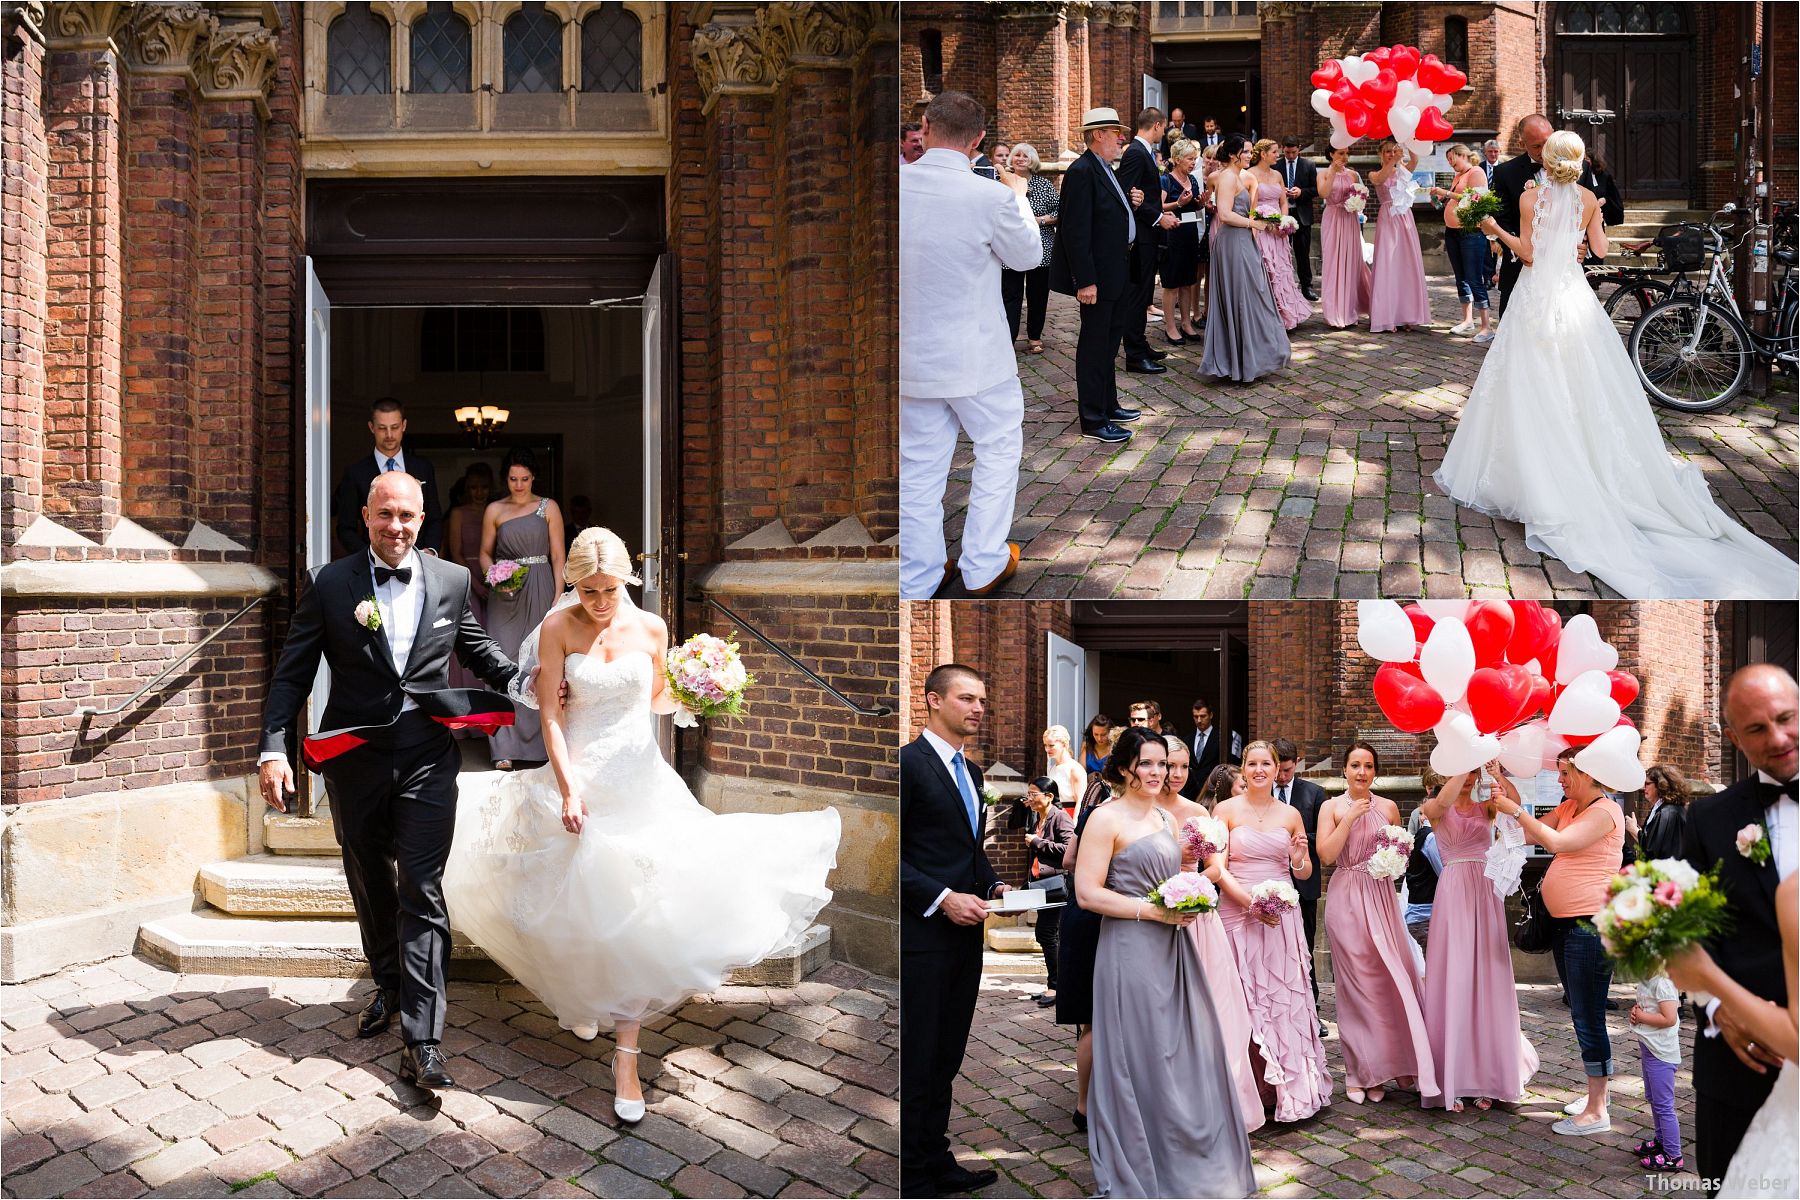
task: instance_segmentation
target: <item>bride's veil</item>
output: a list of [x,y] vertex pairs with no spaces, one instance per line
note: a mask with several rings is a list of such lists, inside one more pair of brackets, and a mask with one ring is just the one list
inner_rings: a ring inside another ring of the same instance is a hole
[[1577,183],[1550,184],[1541,188],[1533,212],[1533,265],[1549,263],[1560,273],[1564,269],[1578,272],[1579,266],[1574,257],[1574,247],[1581,237],[1582,188]]
[[[529,678],[532,671],[541,665],[539,650],[542,629],[553,614],[579,604],[578,592],[572,587],[562,593],[557,600],[546,613],[544,618],[527,636],[521,645],[517,661],[519,666],[521,679]],[[620,588],[620,612],[635,607],[628,592]]]

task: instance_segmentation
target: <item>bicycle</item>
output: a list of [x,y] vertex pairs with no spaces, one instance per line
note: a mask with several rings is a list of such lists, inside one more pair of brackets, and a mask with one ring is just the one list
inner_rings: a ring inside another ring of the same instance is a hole
[[[1793,245],[1772,245],[1772,267],[1784,272],[1770,299],[1775,314],[1770,335],[1759,335],[1748,328],[1738,309],[1726,264],[1727,242],[1717,222],[1705,226],[1705,256],[1710,259],[1706,283],[1690,294],[1673,296],[1653,304],[1632,327],[1628,350],[1643,386],[1656,402],[1682,412],[1709,412],[1727,404],[1743,387],[1753,360],[1780,370],[1800,370],[1800,281],[1795,280],[1796,252]],[[1735,205],[1726,205],[1720,215],[1736,212]]]
[[[1659,244],[1659,238],[1617,245],[1617,257],[1628,261],[1623,265],[1610,260],[1586,268],[1588,282],[1623,340],[1628,339],[1631,329],[1648,309],[1663,300],[1693,292],[1695,287],[1688,274],[1701,264],[1687,262]],[[1631,260],[1641,260],[1655,265],[1631,265]],[[1613,284],[1611,292],[1603,290]]]

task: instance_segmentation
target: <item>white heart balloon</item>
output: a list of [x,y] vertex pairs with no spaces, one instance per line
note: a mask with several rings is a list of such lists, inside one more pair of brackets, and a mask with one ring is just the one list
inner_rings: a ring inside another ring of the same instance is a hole
[[1358,140],[1356,136],[1349,133],[1343,122],[1340,114],[1332,123],[1332,132],[1330,136],[1330,144],[1337,149],[1347,149]]
[[1557,770],[1559,763],[1559,756],[1571,745],[1566,740],[1553,732],[1547,732],[1544,745],[1544,757],[1541,769],[1553,771]]
[[1537,676],[1542,677],[1543,673],[1541,665],[1537,659],[1533,658],[1524,664],[1525,669],[1530,673]]
[[1380,68],[1379,64],[1369,61],[1359,55],[1348,57],[1342,60],[1342,69],[1345,76],[1355,85],[1360,85],[1373,79],[1379,74]]
[[1500,761],[1508,775],[1528,778],[1536,775],[1541,767],[1546,739],[1549,733],[1546,720],[1540,719],[1518,727],[1501,736]]
[[1567,691],[1581,691],[1599,695],[1611,695],[1611,680],[1604,671],[1593,670],[1581,674],[1565,686]]
[[[1551,731],[1561,735],[1588,736],[1600,734],[1616,725],[1620,715],[1620,707],[1607,692],[1594,690],[1591,686],[1569,686],[1559,695],[1548,719]],[[1604,682],[1605,674],[1599,674],[1599,678]]]
[[1390,129],[1395,140],[1405,143],[1410,143],[1416,140],[1414,135],[1422,113],[1416,105],[1404,105],[1397,103],[1390,108],[1388,116]]
[[1461,621],[1440,619],[1434,623],[1421,651],[1419,660],[1421,672],[1425,680],[1448,704],[1453,705],[1462,699],[1475,666],[1475,652],[1469,633]]
[[1337,113],[1330,105],[1329,101],[1333,93],[1330,89],[1316,88],[1311,94],[1311,105],[1313,109],[1320,117],[1329,121]]
[[1453,97],[1448,94],[1431,93],[1429,102],[1425,106],[1436,108],[1443,114],[1447,115],[1453,105]]
[[1409,79],[1397,81],[1393,105],[1412,105],[1423,107],[1431,93],[1426,89],[1419,86],[1415,81]]
[[1416,649],[1413,626],[1398,603],[1391,600],[1363,600],[1358,602],[1357,642],[1365,654],[1382,662],[1411,662]]
[[1432,767],[1444,776],[1471,771],[1499,756],[1502,747],[1499,737],[1479,733],[1471,716],[1458,711],[1447,716],[1433,729],[1438,740],[1430,759]]
[[1435,621],[1452,621],[1461,622],[1468,612],[1471,601],[1463,600],[1440,600],[1423,600],[1418,602],[1421,609]]
[[1581,614],[1568,621],[1563,628],[1558,645],[1556,682],[1566,684],[1583,674],[1591,670],[1607,671],[1616,668],[1618,663],[1618,652],[1601,638],[1596,624],[1589,614]]
[[1629,726],[1617,726],[1603,733],[1574,756],[1573,763],[1576,768],[1591,776],[1610,791],[1627,792],[1639,790],[1644,786],[1646,774],[1638,758],[1641,736],[1637,730]]
[[1405,144],[1414,157],[1415,161],[1421,161],[1430,155],[1435,148],[1435,143],[1424,140],[1414,140]]

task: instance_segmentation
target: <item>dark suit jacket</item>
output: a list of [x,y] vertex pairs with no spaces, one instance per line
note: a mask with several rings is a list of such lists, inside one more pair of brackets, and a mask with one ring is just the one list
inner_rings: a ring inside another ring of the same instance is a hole
[[[1000,881],[967,819],[963,801],[950,773],[931,745],[921,736],[900,750],[901,855],[900,862],[902,951],[961,951],[979,954],[983,936],[982,925],[964,926],[954,924],[940,909],[928,917],[923,915],[945,889],[987,897]],[[974,763],[967,763],[978,799],[982,788],[982,775]]]
[[430,710],[429,694],[449,691],[448,665],[453,651],[464,666],[503,692],[519,670],[475,619],[469,603],[470,573],[464,566],[423,554],[416,555],[424,576],[419,621],[404,676],[396,669],[386,635],[358,624],[353,613],[358,604],[375,594],[371,566],[367,551],[338,559],[309,573],[308,585],[303,586],[264,706],[260,751],[286,754],[290,748],[289,734],[312,687],[321,659],[332,669],[332,686],[320,728],[381,727],[395,722],[408,695]]
[[[1536,178],[1541,166],[1523,153],[1501,163],[1493,172],[1491,190],[1501,198],[1502,208],[1496,219],[1503,229],[1517,237],[1520,232],[1520,201],[1529,184]],[[1599,195],[1602,189],[1590,166],[1585,163],[1578,183]]]
[[[1314,217],[1314,204],[1318,197],[1317,184],[1318,169],[1316,163],[1305,155],[1301,155],[1294,161],[1294,185],[1300,189],[1301,196],[1289,198],[1289,213],[1302,225],[1312,224]],[[1287,178],[1288,165],[1284,157],[1277,160],[1274,169],[1284,182]]]
[[1127,239],[1129,214],[1102,173],[1112,169],[1090,150],[1084,153],[1066,170],[1060,198],[1055,250],[1051,263],[1050,286],[1061,294],[1072,295],[1084,286],[1097,285],[1099,301],[1109,301],[1124,295],[1134,274]]
[[1128,197],[1133,188],[1142,189],[1144,201],[1136,210],[1136,238],[1133,244],[1135,267],[1134,279],[1142,281],[1154,273],[1159,234],[1156,223],[1162,216],[1163,197],[1160,174],[1154,157],[1135,136],[1126,144],[1118,169],[1118,181]]
[[[1719,884],[1729,899],[1734,921],[1727,933],[1705,941],[1706,948],[1726,974],[1753,993],[1783,1006],[1788,1002],[1784,964],[1774,899],[1779,880],[1774,859],[1759,867],[1736,850],[1736,832],[1746,824],[1767,822],[1754,775],[1717,794],[1693,800],[1687,808],[1682,855],[1698,872],[1719,866]],[[1715,1097],[1735,1107],[1756,1107],[1772,1088],[1774,1074],[1759,1075],[1742,1065],[1723,1038],[1695,1037],[1693,1075],[1695,1091],[1702,1097]]]
[[[1199,755],[1192,760],[1188,783],[1182,790],[1182,795],[1191,800],[1196,800],[1210,773],[1222,763],[1233,763],[1237,760],[1230,750],[1232,735],[1215,722],[1206,745]],[[1192,757],[1195,738],[1197,731],[1189,728],[1182,738]]]
[[1321,786],[1297,776],[1289,788],[1289,803],[1301,813],[1303,824],[1308,840],[1308,851],[1312,866],[1312,873],[1306,880],[1294,879],[1293,884],[1301,898],[1316,900],[1321,894],[1321,865],[1317,848],[1317,828],[1319,812],[1328,795]]
[[1171,157],[1173,145],[1178,141],[1182,139],[1200,141],[1197,131],[1197,127],[1190,122],[1184,122],[1182,126],[1178,128],[1173,125],[1169,126],[1161,143],[1161,150],[1166,163]]
[[[378,471],[372,447],[346,467],[334,493],[333,508],[334,526],[340,549],[345,556],[366,551],[368,547],[367,527],[360,515]],[[420,481],[424,497],[424,520],[417,542],[418,549],[443,550],[443,517],[434,469],[427,459],[403,447],[406,471]]]
[[1642,857],[1651,859],[1684,857],[1686,809],[1678,804],[1662,803],[1641,828],[1639,840]]

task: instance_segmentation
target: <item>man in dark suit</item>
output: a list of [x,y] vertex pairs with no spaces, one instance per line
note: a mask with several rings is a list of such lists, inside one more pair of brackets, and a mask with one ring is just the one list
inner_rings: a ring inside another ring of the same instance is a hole
[[1190,800],[1196,799],[1212,771],[1222,764],[1235,764],[1241,755],[1241,739],[1238,735],[1215,726],[1212,708],[1205,699],[1196,699],[1192,706],[1194,729],[1185,739],[1190,749],[1192,764],[1187,785],[1181,791]]
[[1158,362],[1166,353],[1150,348],[1145,332],[1148,309],[1153,301],[1157,279],[1156,264],[1161,229],[1176,227],[1179,222],[1173,213],[1163,213],[1161,179],[1155,153],[1167,123],[1161,110],[1152,107],[1143,109],[1136,118],[1135,135],[1125,146],[1118,165],[1118,181],[1134,205],[1135,234],[1132,246],[1132,278],[1136,303],[1128,310],[1122,339],[1128,373],[1161,374],[1168,370]]
[[1288,137],[1283,140],[1283,157],[1276,163],[1276,170],[1284,180],[1289,201],[1289,213],[1300,225],[1291,239],[1298,282],[1303,294],[1310,300],[1318,299],[1313,284],[1311,257],[1314,202],[1317,198],[1317,167],[1312,159],[1301,157],[1298,138]]
[[1223,135],[1215,118],[1206,116],[1203,120],[1203,125],[1199,140],[1203,149],[1207,146],[1221,145],[1223,141]]
[[1172,161],[1172,149],[1175,143],[1181,140],[1197,140],[1197,131],[1191,123],[1186,122],[1183,110],[1177,107],[1171,110],[1167,128],[1160,142],[1163,160],[1166,164]]
[[306,763],[323,774],[348,886],[377,992],[360,1017],[359,1036],[375,1037],[399,1014],[405,1046],[399,1076],[424,1088],[454,1087],[441,1051],[451,934],[440,883],[452,841],[461,755],[448,727],[467,725],[488,730],[510,722],[513,706],[502,694],[450,689],[447,671],[452,653],[468,669],[502,692],[519,683],[519,671],[478,623],[469,607],[470,572],[458,564],[415,552],[425,504],[417,480],[403,472],[387,472],[370,489],[363,512],[370,548],[315,569],[299,596],[285,644],[269,687],[263,715],[259,762],[260,791],[268,805],[283,812],[293,787],[289,737],[323,660],[331,669],[333,687],[320,724],[326,731],[306,741]]
[[934,669],[925,682],[926,724],[921,736],[901,750],[900,761],[901,991],[901,1194],[935,1196],[976,1190],[996,1182],[996,1171],[962,1168],[951,1155],[947,1133],[954,1081],[961,1066],[979,992],[987,901],[1008,890],[988,861],[982,846],[985,810],[981,800],[982,774],[963,754],[967,740],[979,731],[987,700],[985,684],[975,671],[955,663]]
[[[1277,764],[1275,791],[1278,801],[1292,805],[1300,812],[1308,843],[1308,853],[1313,869],[1306,879],[1295,878],[1291,881],[1299,894],[1315,1005],[1318,997],[1316,972],[1310,970],[1315,942],[1317,905],[1321,890],[1321,866],[1317,848],[1317,824],[1319,811],[1328,796],[1322,787],[1304,778],[1296,778],[1298,753],[1295,744],[1286,738],[1276,738],[1273,742]],[[1326,1026],[1320,1021],[1320,1037],[1326,1036]]]
[[1133,284],[1135,214],[1112,168],[1122,151],[1124,128],[1113,109],[1097,108],[1086,113],[1083,130],[1087,150],[1066,170],[1059,201],[1058,228],[1051,265],[1050,286],[1060,293],[1074,296],[1080,304],[1080,327],[1076,351],[1076,380],[1082,437],[1110,443],[1124,443],[1133,436],[1122,424],[1139,418],[1142,412],[1118,404],[1115,357],[1139,292]]
[[368,426],[374,442],[373,453],[355,459],[343,472],[333,496],[334,530],[343,556],[367,551],[369,543],[361,512],[370,487],[378,474],[401,471],[418,480],[424,496],[424,523],[417,540],[418,549],[436,554],[442,548],[443,520],[435,472],[431,464],[418,454],[406,451],[402,445],[407,423],[401,402],[388,396],[374,401]]
[[[1778,666],[1759,664],[1739,669],[1726,684],[1724,704],[1726,735],[1755,769],[1755,773],[1718,794],[1692,801],[1684,830],[1684,857],[1697,872],[1719,868],[1719,881],[1735,919],[1729,932],[1706,940],[1706,949],[1725,974],[1754,994],[1784,1007],[1789,1001],[1775,901],[1776,888],[1796,867],[1796,773],[1800,766],[1800,725],[1795,712],[1800,699],[1793,676]],[[1702,1032],[1694,1041],[1696,1171],[1713,1195],[1750,1123],[1771,1092],[1782,1058],[1756,1041],[1739,1022],[1739,1015],[1714,999],[1698,1016]],[[1762,827],[1770,847],[1767,861],[1760,863],[1737,847],[1737,833],[1751,823]]]
[[1500,164],[1500,145],[1495,139],[1489,139],[1482,145],[1482,165],[1487,184],[1491,189],[1494,173]]
[[[1519,136],[1524,152],[1498,165],[1491,173],[1491,191],[1501,199],[1502,209],[1495,219],[1500,226],[1516,238],[1520,231],[1520,201],[1523,194],[1536,179],[1541,167],[1541,158],[1545,142],[1554,130],[1547,118],[1540,114],[1531,114],[1520,123]],[[1516,283],[1522,263],[1503,248],[1501,265],[1499,269],[1500,311],[1503,316],[1508,298]]]

